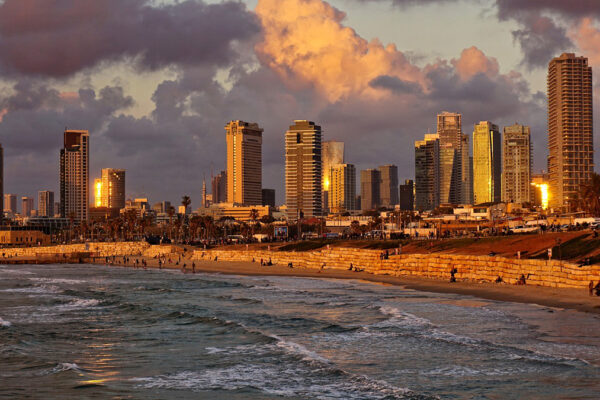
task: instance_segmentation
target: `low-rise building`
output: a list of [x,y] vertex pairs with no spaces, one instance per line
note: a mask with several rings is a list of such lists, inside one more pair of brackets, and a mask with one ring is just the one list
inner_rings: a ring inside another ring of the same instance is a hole
[[39,230],[26,227],[5,227],[0,229],[0,245],[48,245],[51,241],[49,235]]

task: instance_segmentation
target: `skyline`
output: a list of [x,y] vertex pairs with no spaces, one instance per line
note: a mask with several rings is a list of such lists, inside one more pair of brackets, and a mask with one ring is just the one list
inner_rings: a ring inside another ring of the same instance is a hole
[[[105,167],[128,169],[128,197],[145,196],[157,200],[175,200],[188,193],[196,206],[200,199],[203,174],[224,169],[226,151],[221,136],[224,122],[234,119],[256,121],[265,131],[263,186],[276,188],[278,203],[283,203],[283,137],[290,120],[312,119],[323,127],[324,139],[346,141],[348,160],[361,170],[385,163],[398,164],[400,181],[415,176],[411,144],[436,126],[431,116],[445,110],[462,113],[464,132],[469,134],[475,122],[488,119],[502,127],[517,122],[531,127],[534,150],[534,172],[545,169],[547,131],[544,80],[548,61],[566,50],[588,57],[592,66],[598,65],[598,51],[588,46],[596,37],[590,23],[580,17],[588,4],[592,21],[597,21],[598,13],[590,2],[580,1],[577,7],[561,10],[559,2],[545,1],[536,4],[555,8],[538,8],[538,15],[561,27],[580,28],[578,36],[565,29],[575,47],[547,32],[544,43],[557,39],[548,59],[542,62],[523,50],[516,35],[511,54],[483,44],[481,38],[463,37],[457,25],[447,31],[461,39],[449,46],[454,54],[441,54],[433,47],[419,49],[421,54],[414,54],[401,37],[403,22],[419,14],[430,15],[431,7],[453,8],[454,14],[422,24],[426,28],[462,12],[471,16],[475,7],[486,24],[494,23],[499,33],[525,27],[516,15],[533,15],[530,9],[519,11],[517,1],[482,1],[447,1],[442,5],[420,6],[408,1],[402,8],[385,2],[289,0],[288,9],[304,4],[303,16],[312,17],[314,34],[333,39],[334,51],[324,52],[315,39],[306,51],[325,67],[343,60],[357,66],[344,75],[332,66],[325,82],[304,66],[289,70],[293,60],[286,51],[301,44],[293,34],[273,38],[280,30],[298,25],[297,14],[280,11],[272,0],[260,0],[258,10],[236,3],[220,3],[202,7],[200,2],[164,3],[166,8],[153,9],[160,21],[179,21],[184,13],[188,22],[207,18],[237,18],[244,23],[223,33],[205,32],[219,38],[214,46],[197,39],[196,48],[183,48],[184,32],[174,32],[150,50],[142,39],[129,40],[107,53],[93,53],[95,42],[83,35],[79,42],[90,46],[87,65],[76,48],[59,48],[63,54],[73,55],[57,69],[49,68],[54,60],[36,64],[21,57],[15,43],[32,33],[36,15],[23,22],[16,13],[24,2],[7,1],[0,6],[0,19],[9,20],[0,35],[12,35],[2,48],[8,54],[1,69],[5,86],[17,85],[14,93],[3,91],[0,141],[5,149],[5,192],[33,196],[42,188],[58,192],[58,167],[55,162],[63,128],[88,129],[94,146],[90,161],[91,177]],[[90,9],[94,2],[80,1],[74,7],[102,39],[117,16],[98,21],[98,12],[126,7],[144,18],[149,12],[144,2],[105,2]],[[140,114],[140,106],[148,103],[127,78],[137,74],[148,83],[154,83],[155,108]],[[62,18],[57,9],[49,9],[42,30],[58,40],[66,32],[53,24]],[[373,18],[359,19],[361,11],[380,16],[385,12],[398,19],[398,28],[377,28]],[[396,50],[369,40],[376,38],[399,45]],[[231,66],[235,81],[224,85],[227,70]],[[46,8],[37,1],[27,1],[42,11]],[[382,67],[370,71],[374,59]],[[516,66],[526,55],[529,64]],[[122,61],[138,54],[138,61]],[[529,28],[549,28],[531,23]],[[110,86],[103,89],[101,76]],[[69,29],[76,31],[82,27],[77,24]],[[195,31],[191,33],[202,38],[202,32]],[[438,29],[440,41],[446,36]]]

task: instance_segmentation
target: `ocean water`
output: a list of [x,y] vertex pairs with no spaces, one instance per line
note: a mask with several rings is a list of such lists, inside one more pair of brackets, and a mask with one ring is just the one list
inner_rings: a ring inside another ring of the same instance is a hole
[[600,319],[595,315],[538,306],[490,301],[449,294],[435,294],[356,281],[276,277],[243,277],[206,274],[184,274],[175,271],[137,270],[87,265],[59,265],[51,266],[0,266],[0,399],[360,399],[600,399]]

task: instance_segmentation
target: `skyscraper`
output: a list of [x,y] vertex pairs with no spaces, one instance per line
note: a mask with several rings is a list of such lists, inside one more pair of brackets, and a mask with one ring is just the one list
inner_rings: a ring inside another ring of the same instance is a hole
[[4,197],[4,209],[2,209],[6,212],[9,212],[15,214],[17,213],[17,195],[15,194],[5,194]]
[[578,57],[570,53],[565,53],[550,61],[548,71],[548,123],[549,145],[548,167],[550,191],[550,207],[561,208],[569,208],[570,204],[576,197],[581,184],[588,182],[594,169],[593,150],[593,109],[592,86],[592,68],[588,66],[588,59],[584,57]]
[[276,196],[275,189],[269,189],[263,188],[262,191],[262,206],[268,206],[275,207],[276,200]]
[[339,213],[356,209],[356,170],[354,165],[350,164],[338,164],[330,166],[329,204],[329,209],[334,213]]
[[118,169],[106,168],[101,170],[102,180],[102,207],[117,209],[125,208],[126,196],[126,171],[123,169]]
[[532,158],[532,150],[529,127],[516,124],[504,127],[503,134],[503,160],[502,183],[502,198],[504,202],[524,203],[531,201],[531,180]]
[[204,176],[203,180],[202,189],[202,202],[201,207],[203,208],[207,208],[208,205],[207,196],[206,180]]
[[60,152],[60,193],[61,217],[73,217],[75,221],[87,221],[89,208],[89,133],[85,130],[65,130],[64,135],[64,147]]
[[303,120],[296,120],[289,128],[285,135],[286,167],[285,171],[286,193],[286,203],[288,211],[288,218],[293,220],[301,216],[308,217],[320,217],[322,213],[322,147],[322,128],[311,121]]
[[38,191],[38,211],[37,215],[44,217],[54,217],[54,192],[50,191]]
[[227,175],[226,171],[221,171],[221,173],[213,177],[211,182],[212,188],[213,204],[223,203],[227,201]]
[[238,120],[229,122],[225,127],[227,142],[227,202],[245,205],[261,205],[262,201],[262,135],[263,131],[258,124]]
[[94,200],[94,207],[97,208],[102,207],[102,180],[101,178],[97,178],[95,179],[94,180],[93,190]]
[[30,217],[32,214],[33,209],[34,211],[34,199],[26,196],[25,196],[23,197],[22,198],[22,210],[21,215],[24,217]]
[[415,208],[419,211],[433,210],[439,206],[440,202],[439,194],[440,170],[439,162],[440,158],[440,142],[438,134],[426,134],[423,141],[415,141]]
[[501,147],[502,145],[501,136],[498,126],[488,121],[483,121],[475,125],[473,136],[473,181],[474,203],[477,204],[501,201],[501,179],[502,159]]
[[437,115],[437,132],[440,142],[440,203],[454,204],[465,203],[470,203],[469,155],[468,136],[464,135],[462,131],[462,114],[445,111]]
[[330,173],[331,173],[330,169],[333,165],[342,164],[344,163],[344,142],[334,141],[324,141],[322,144],[322,180],[323,202],[323,208],[327,211],[329,203]]
[[405,211],[414,211],[414,184],[413,180],[405,180],[405,183],[402,185],[400,185],[400,210]]
[[380,207],[381,203],[380,188],[381,174],[379,170],[375,169],[369,169],[365,170],[362,170],[360,174],[361,184],[361,210],[365,211],[370,210],[374,210]]
[[380,205],[387,208],[393,208],[399,203],[398,184],[398,167],[395,165],[385,165],[379,167],[380,175]]

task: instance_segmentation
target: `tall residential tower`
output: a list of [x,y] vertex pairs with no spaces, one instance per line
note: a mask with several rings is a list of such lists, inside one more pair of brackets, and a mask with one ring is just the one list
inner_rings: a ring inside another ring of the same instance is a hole
[[288,219],[294,220],[302,216],[307,217],[320,217],[322,213],[322,134],[321,127],[311,121],[303,120],[297,120],[289,128],[285,135],[285,150],[286,162],[285,166],[286,200]]
[[491,203],[496,203],[502,200],[501,194],[502,152],[501,147],[502,145],[501,136],[498,126],[488,121],[483,121],[475,125],[473,136],[473,184],[474,204]]
[[588,182],[594,169],[593,131],[592,69],[588,64],[588,59],[584,57],[578,57],[570,53],[565,53],[549,62],[547,83],[548,89],[548,124],[549,146],[548,166],[550,190],[550,207],[569,209],[577,195],[581,184]]
[[227,140],[227,202],[245,205],[262,205],[262,135],[263,131],[258,124],[237,120],[229,122],[225,127]]
[[79,222],[88,220],[89,203],[89,134],[87,130],[65,130],[64,135],[64,146],[60,153],[60,198],[61,216],[66,218],[73,217],[75,221]]
[[531,201],[531,181],[532,159],[532,151],[530,131],[530,127],[516,124],[504,127],[503,134],[503,159],[502,182],[502,199],[504,202],[523,203]]

